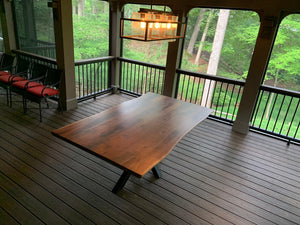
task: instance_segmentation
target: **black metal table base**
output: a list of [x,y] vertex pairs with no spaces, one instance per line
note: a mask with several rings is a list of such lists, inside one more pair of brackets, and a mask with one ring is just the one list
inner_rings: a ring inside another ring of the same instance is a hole
[[153,175],[157,178],[160,178],[161,176],[161,172],[159,168],[157,167],[159,166],[156,166],[152,168]]
[[[129,178],[131,174],[130,172],[126,171],[124,171],[114,187],[112,191],[113,193],[117,194],[118,192],[122,190],[122,189],[125,185]],[[156,166],[152,168],[153,175],[157,178],[160,178],[161,177],[161,173],[158,167]]]

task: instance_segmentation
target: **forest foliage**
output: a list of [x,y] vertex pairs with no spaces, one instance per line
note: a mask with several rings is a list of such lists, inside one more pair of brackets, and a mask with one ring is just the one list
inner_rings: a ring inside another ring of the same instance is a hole
[[[260,24],[258,13],[252,11],[230,10],[230,14],[217,72],[217,75],[242,80],[246,79]],[[93,0],[73,0],[73,23],[75,60],[86,59],[98,57],[108,56],[109,52],[109,3],[105,1]],[[297,91],[300,90],[300,14],[293,14],[284,18],[280,26],[266,72],[264,83]],[[216,29],[217,22],[220,10],[216,9],[205,9],[204,15],[199,24],[198,31],[195,42],[192,45],[192,55],[187,52],[188,45],[190,44],[192,35],[201,9],[196,8],[189,11],[181,68],[197,72],[206,73]],[[165,65],[168,45],[167,41],[150,42],[150,43],[123,39],[123,56],[128,58],[161,65]],[[51,20],[51,10],[47,5],[45,0],[34,0],[34,15],[36,27],[36,35],[38,40],[50,43],[54,43],[54,38],[53,23]],[[19,0],[14,0],[16,12],[19,41],[26,36],[23,11],[22,9],[23,1]],[[137,11],[141,7],[150,7],[143,5],[126,5],[123,10],[125,17],[131,17],[133,11]],[[204,41],[200,59],[195,65],[195,59],[206,25],[208,25],[207,33]],[[210,22],[208,23],[210,13],[212,16]]]
[[[230,14],[223,45],[217,75],[242,80],[246,79],[259,28],[260,22],[258,14],[252,11],[230,10]],[[285,17],[280,26],[265,78],[265,84],[277,86],[298,91],[300,90],[300,66],[299,62],[300,56],[300,15],[295,14]],[[94,0],[85,0],[83,15],[78,15],[78,8],[79,0],[73,0],[73,16],[75,55],[75,60],[104,56],[108,56],[109,18],[109,10],[108,3]],[[206,73],[207,66],[216,29],[216,25],[219,13],[218,9],[206,9],[204,17],[201,22],[199,32],[194,46],[192,55],[188,54],[186,50],[191,38],[194,29],[196,21],[201,9],[195,8],[189,12],[186,32],[184,49],[181,68],[197,72]],[[129,58],[161,65],[165,65],[167,52],[168,42],[164,41],[154,42],[142,42],[123,39],[123,56]],[[207,20],[211,10],[213,10],[213,14],[204,43],[199,65],[195,65],[194,61]],[[133,11],[137,11],[141,7],[148,7],[150,6],[132,5],[126,5],[124,8],[124,17],[130,17]]]

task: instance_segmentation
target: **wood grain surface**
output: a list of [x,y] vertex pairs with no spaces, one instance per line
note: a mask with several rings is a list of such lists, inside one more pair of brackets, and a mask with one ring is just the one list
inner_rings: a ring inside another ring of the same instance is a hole
[[168,97],[152,93],[147,93],[141,97],[123,103],[110,109],[53,131],[54,135],[83,149],[113,164],[126,171],[130,171],[134,175],[141,177],[144,175],[168,155],[183,136],[199,123],[208,117],[213,110],[189,103],[184,102]]

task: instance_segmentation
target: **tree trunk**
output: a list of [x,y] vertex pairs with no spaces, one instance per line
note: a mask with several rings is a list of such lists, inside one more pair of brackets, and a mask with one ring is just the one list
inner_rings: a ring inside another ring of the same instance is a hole
[[203,19],[205,11],[207,10],[205,9],[201,9],[198,17],[197,18],[194,28],[190,41],[188,46],[187,51],[190,55],[193,55],[193,51],[195,43],[197,39],[198,34],[200,30],[200,24]]
[[72,5],[72,12],[73,14],[77,14],[76,6],[74,5]]
[[[266,111],[265,118],[267,119],[269,118],[270,110],[274,96],[274,93],[272,93],[270,98],[269,99]],[[278,77],[279,69],[276,69],[276,71],[274,81],[274,87],[276,87],[278,83]]]
[[[209,61],[207,70],[207,74],[214,75],[216,75],[220,58],[222,48],[226,30],[227,27],[230,10],[226,10],[222,9],[220,11],[216,29],[212,48],[212,53],[211,53]],[[203,106],[210,107],[211,105],[212,95],[215,84],[215,82],[210,80],[206,80],[205,83],[202,97],[201,104]]]
[[196,58],[194,63],[195,65],[199,65],[199,61],[200,59],[203,46],[203,44],[205,40],[208,30],[212,16],[214,10],[212,9],[211,9],[209,14],[205,28],[203,34],[201,38],[200,44],[197,52]]
[[85,0],[78,0],[78,15],[79,17],[83,16],[84,9],[85,5]]

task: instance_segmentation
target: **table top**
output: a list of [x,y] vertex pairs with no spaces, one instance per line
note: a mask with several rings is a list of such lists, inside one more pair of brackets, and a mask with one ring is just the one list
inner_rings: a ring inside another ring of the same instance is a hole
[[186,133],[206,118],[213,110],[193,104],[181,101],[168,97],[152,93],[147,93],[141,97],[128,101],[97,114],[53,131],[54,135],[87,151],[113,164],[122,169],[130,172],[134,175],[141,177],[144,175],[167,156]]

